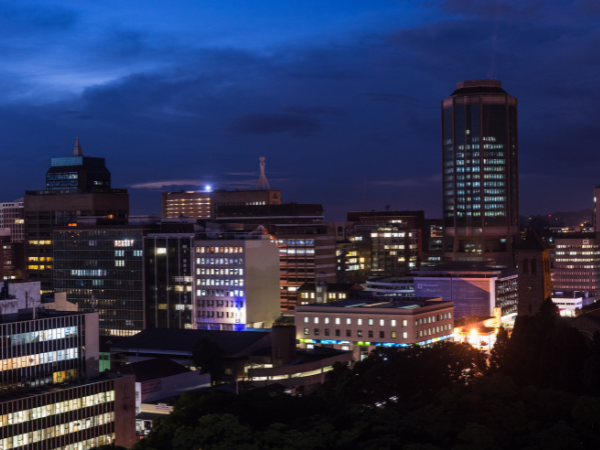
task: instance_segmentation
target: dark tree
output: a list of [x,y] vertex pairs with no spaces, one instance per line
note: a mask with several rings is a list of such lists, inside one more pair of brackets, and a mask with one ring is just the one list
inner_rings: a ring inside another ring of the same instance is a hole
[[224,364],[225,360],[223,352],[216,341],[207,336],[204,336],[195,343],[193,350],[193,360],[194,364],[199,370],[201,374],[210,373],[212,382],[215,383],[221,379],[224,373]]
[[507,331],[501,326],[498,331],[495,344],[491,352],[489,363],[489,373],[507,373],[511,370],[509,367],[511,360],[510,350],[509,347],[510,339]]

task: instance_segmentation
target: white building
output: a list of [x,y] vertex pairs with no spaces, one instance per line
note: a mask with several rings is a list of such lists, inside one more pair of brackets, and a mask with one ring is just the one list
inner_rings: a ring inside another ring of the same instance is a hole
[[280,316],[279,252],[276,242],[266,234],[250,234],[234,239],[207,239],[194,241],[194,299],[196,328],[216,330],[242,330],[246,328],[270,328],[274,320]]
[[316,345],[327,346],[342,350],[353,350],[357,359],[361,358],[376,347],[408,347],[414,344],[429,345],[442,340],[452,340],[454,325],[454,303],[437,298],[395,298],[381,297],[369,300],[352,299],[323,304],[317,303],[297,306],[295,310],[295,322],[297,330],[297,338],[301,347],[309,349]]
[[552,295],[552,300],[558,307],[562,316],[575,317],[575,309],[581,309],[584,304],[586,296],[586,292],[576,291],[555,291]]

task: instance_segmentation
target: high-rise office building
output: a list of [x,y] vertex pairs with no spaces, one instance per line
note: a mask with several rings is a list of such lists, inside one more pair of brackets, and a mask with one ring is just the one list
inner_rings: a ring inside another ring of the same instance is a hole
[[317,273],[327,282],[336,282],[336,230],[327,223],[322,223],[324,216],[323,207],[319,204],[306,204],[288,203],[286,204],[230,206],[220,206],[217,210],[217,220],[221,223],[237,223],[257,225],[264,225],[272,236],[276,237],[279,249],[280,263],[280,294],[282,310],[292,311],[297,303],[297,289],[306,282],[315,283]]
[[192,218],[201,219],[215,219],[218,206],[244,206],[281,204],[281,191],[277,190],[243,190],[227,191],[222,189],[214,190],[208,188],[203,191],[195,191],[162,193],[162,219]]
[[195,252],[194,269],[194,292],[196,316],[196,329],[243,330],[247,328],[271,328],[274,321],[280,316],[279,251],[277,244],[269,235],[251,232],[249,233],[225,233],[218,239],[203,239],[194,241]]
[[82,225],[78,223],[76,227],[55,227],[53,232],[54,244],[54,292],[65,292],[69,301],[78,305],[80,310],[96,310],[99,314],[99,335],[112,336],[129,336],[141,331],[144,327],[143,276],[143,238],[149,227],[141,225]]
[[517,99],[507,94],[498,80],[473,80],[458,83],[455,91],[446,99],[441,102],[442,114],[442,145],[444,228],[444,258],[448,261],[482,261],[491,265],[509,267],[514,266],[513,244],[517,242],[519,206]]
[[130,376],[106,380],[99,380],[98,314],[94,313],[74,313],[45,311],[34,294],[40,290],[39,283],[11,283],[0,290],[0,332],[2,336],[3,348],[0,360],[1,413],[0,418],[0,449],[15,448],[81,450],[107,444],[114,444],[129,447],[135,443],[135,377]]
[[[112,219],[126,219],[129,212],[129,197],[126,189],[110,189],[110,173],[104,166],[104,159],[83,157],[80,147],[76,146],[73,156],[65,158],[52,158],[51,167],[47,175],[45,190],[27,191],[24,200],[25,227],[26,231],[25,242],[25,255],[27,266],[26,278],[31,281],[41,281],[42,294],[53,290],[53,226],[66,226],[77,223],[78,217],[93,216],[100,216]],[[63,181],[71,183],[73,185],[60,185]],[[68,176],[75,178],[64,178]]]
[[600,185],[596,185],[593,190],[593,215],[592,219],[593,223],[594,231],[598,232],[600,225],[600,207],[598,206],[598,202],[600,199]]
[[12,202],[0,203],[0,228],[6,228],[10,229],[10,242],[15,243],[23,243],[24,239],[24,208],[23,197]]
[[51,166],[46,175],[46,190],[52,190],[73,189],[77,188],[83,191],[91,191],[98,188],[111,189],[111,173],[105,166],[105,158],[84,157],[78,137],[72,157],[51,158]]
[[555,238],[555,248],[553,252],[552,279],[552,288],[553,292],[576,291],[581,292],[587,302],[597,301],[600,291],[600,239],[597,234],[573,234]]

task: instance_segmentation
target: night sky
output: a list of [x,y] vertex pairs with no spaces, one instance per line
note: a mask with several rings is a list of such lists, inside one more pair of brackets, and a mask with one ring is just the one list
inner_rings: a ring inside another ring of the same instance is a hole
[[153,0],[0,1],[0,146],[2,158],[1,202],[21,197],[26,189],[43,189],[51,157],[70,156],[78,133],[86,156],[105,157],[113,176],[113,187],[130,189],[132,214],[160,213],[160,191],[197,188],[206,184],[227,188],[254,188],[258,177],[258,157],[264,154],[271,188],[283,190],[283,201],[325,204],[327,219],[343,219],[347,210],[367,209],[425,209],[428,217],[441,217],[441,173],[440,101],[452,93],[458,80],[492,78],[501,80],[506,91],[519,99],[521,215],[591,208],[593,185],[600,184],[600,4],[597,0],[543,1],[450,0],[446,1],[322,0],[305,1],[257,0]]

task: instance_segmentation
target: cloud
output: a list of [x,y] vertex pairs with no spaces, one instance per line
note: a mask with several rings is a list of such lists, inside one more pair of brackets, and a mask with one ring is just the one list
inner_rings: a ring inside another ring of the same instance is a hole
[[377,185],[399,187],[423,186],[440,183],[442,179],[441,174],[437,174],[428,177],[416,179],[417,178],[410,178],[398,180],[391,180],[379,181],[373,183]]
[[66,31],[72,29],[76,24],[78,20],[79,14],[74,10],[61,7],[26,6],[15,2],[0,2],[0,28],[4,36],[19,35],[28,35],[32,33],[47,33],[55,31]]
[[178,179],[174,180],[156,181],[138,183],[129,185],[130,188],[135,189],[146,189],[157,190],[163,188],[174,186],[180,187],[181,186],[203,186],[208,183],[206,183],[199,180],[189,179]]
[[282,109],[286,112],[294,114],[311,115],[319,115],[340,116],[344,115],[343,109],[332,107],[307,107],[293,106],[289,106]]
[[309,117],[289,114],[267,114],[257,113],[243,116],[236,119],[234,123],[230,128],[231,132],[238,135],[253,135],[283,133],[290,133],[297,136],[305,136],[321,129],[321,125],[315,120]]
[[370,98],[371,100],[380,102],[404,103],[409,102],[418,102],[419,100],[413,97],[401,94],[383,93],[368,93],[364,95]]

